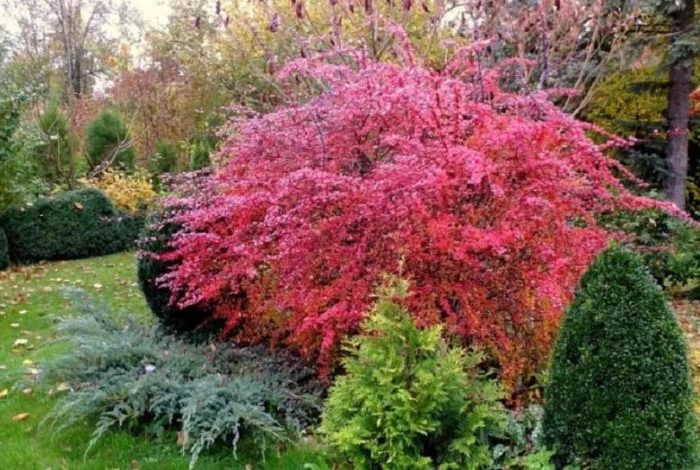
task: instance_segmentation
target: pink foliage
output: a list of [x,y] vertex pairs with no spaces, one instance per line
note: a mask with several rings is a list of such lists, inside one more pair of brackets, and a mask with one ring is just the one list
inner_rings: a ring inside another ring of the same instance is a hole
[[447,333],[491,352],[500,362],[504,379],[511,385],[540,366],[549,351],[562,312],[587,264],[614,236],[596,225],[595,214],[619,208],[641,208],[660,204],[631,194],[614,175],[631,176],[586,135],[593,128],[562,113],[543,93],[524,95],[501,90],[498,71],[484,69],[467,53],[462,53],[441,73],[418,66],[371,62],[360,56],[353,67],[318,58],[295,61],[281,71],[279,79],[312,84],[323,91],[304,103],[297,101],[270,114],[239,121],[221,153],[228,162],[200,196],[172,202],[190,207],[176,220],[185,226],[175,239],[169,258],[180,262],[162,281],[185,296],[176,299],[182,305],[207,304],[227,323],[226,333],[245,343],[265,341],[292,347],[329,373],[343,338],[356,333],[383,273],[395,273],[411,281],[410,307],[418,324],[446,323]]

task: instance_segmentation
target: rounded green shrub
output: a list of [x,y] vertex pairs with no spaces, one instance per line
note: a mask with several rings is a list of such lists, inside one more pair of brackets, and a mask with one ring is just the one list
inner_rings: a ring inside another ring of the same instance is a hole
[[4,230],[0,226],[0,270],[6,269],[10,264],[10,262],[7,237]]
[[10,258],[20,263],[29,263],[45,260],[73,259],[104,255],[124,250],[134,246],[143,222],[140,218],[117,212],[112,203],[105,194],[94,188],[65,192],[53,197],[40,199],[34,203],[10,207],[2,217],[1,224],[5,229],[9,243]]
[[693,395],[685,342],[673,314],[660,289],[648,273],[639,256],[614,245],[599,256],[582,279],[574,301],[565,315],[559,338],[554,351],[549,381],[545,394],[544,435],[547,446],[556,450],[559,464],[576,463],[584,468],[607,470],[682,469],[695,468],[695,422],[692,409]]
[[[117,113],[110,111],[103,111],[95,120],[91,122],[87,129],[86,151],[88,164],[91,170],[103,165],[129,171],[133,169],[135,156],[129,131],[121,118]],[[107,164],[111,159],[111,164]]]
[[139,285],[152,312],[166,329],[183,333],[195,330],[211,317],[211,312],[204,308],[198,307],[180,308],[170,302],[171,292],[168,288],[157,284],[157,279],[168,272],[175,262],[158,259],[157,256],[167,251],[171,238],[179,229],[178,225],[169,221],[172,209],[159,208],[149,214],[138,241],[139,252],[137,273]]
[[494,462],[489,446],[489,437],[500,432],[505,422],[505,413],[499,402],[504,393],[497,383],[486,378],[477,368],[484,357],[478,353],[464,353],[460,348],[449,348],[443,340],[441,326],[418,330],[406,310],[391,299],[406,295],[406,282],[396,282],[380,293],[380,299],[363,325],[364,334],[350,341],[348,358],[343,362],[347,374],[338,378],[332,387],[322,415],[321,433],[332,447],[355,468],[415,469],[450,468],[471,469],[486,468]]

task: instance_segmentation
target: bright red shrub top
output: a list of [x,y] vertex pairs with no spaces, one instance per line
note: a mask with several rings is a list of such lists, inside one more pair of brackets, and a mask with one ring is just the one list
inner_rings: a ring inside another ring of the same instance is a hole
[[596,225],[594,214],[618,207],[639,208],[659,203],[633,196],[614,175],[630,176],[585,134],[592,128],[571,118],[552,105],[544,93],[523,95],[506,92],[498,88],[499,73],[482,69],[465,51],[442,73],[415,66],[357,60],[353,66],[335,65],[319,58],[292,62],[279,77],[313,84],[321,93],[306,102],[295,101],[273,113],[235,122],[235,132],[221,151],[228,162],[200,196],[175,202],[191,206],[178,220],[185,227],[175,240],[170,257],[181,262],[163,281],[183,296],[176,299],[182,304],[208,303],[227,323],[227,333],[240,341],[269,341],[291,346],[328,373],[343,338],[357,331],[383,273],[395,273],[411,281],[410,306],[418,324],[446,323],[448,333],[490,351],[500,362],[504,378],[510,383],[532,372],[547,356],[562,312],[582,272],[612,236]]

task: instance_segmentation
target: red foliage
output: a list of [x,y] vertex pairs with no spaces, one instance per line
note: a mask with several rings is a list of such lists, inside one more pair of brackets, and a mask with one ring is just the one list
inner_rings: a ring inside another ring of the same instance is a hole
[[[240,341],[271,341],[291,346],[329,372],[343,337],[356,333],[383,273],[395,273],[411,281],[410,308],[419,324],[446,323],[448,333],[490,351],[500,361],[504,378],[510,383],[534,370],[548,354],[561,314],[582,272],[612,236],[596,225],[594,214],[620,207],[637,208],[659,204],[630,194],[613,174],[630,176],[585,135],[592,128],[559,111],[544,94],[519,95],[500,90],[498,72],[484,69],[465,51],[443,72],[358,59],[356,66],[333,65],[319,58],[296,61],[282,70],[280,79],[311,79],[324,91],[305,103],[296,102],[271,114],[241,120],[221,153],[229,163],[210,183],[206,194],[173,202],[191,206],[177,221],[185,227],[175,240],[169,258],[180,260],[179,266],[162,280],[177,292],[185,292],[180,304],[209,304],[227,323],[227,332]],[[410,51],[404,59],[412,64]]]

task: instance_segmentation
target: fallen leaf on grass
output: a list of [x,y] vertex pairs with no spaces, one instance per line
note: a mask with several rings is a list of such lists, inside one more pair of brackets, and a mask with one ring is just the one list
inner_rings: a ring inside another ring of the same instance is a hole
[[18,323],[12,323],[11,322],[10,327],[15,328],[19,328],[20,326],[20,324]]
[[28,343],[28,339],[22,338],[16,339],[13,345],[14,347],[21,346],[26,346]]
[[0,391],[0,399],[5,398],[7,397],[9,393],[8,389],[4,389]]
[[18,422],[26,420],[30,415],[29,413],[22,413],[15,415],[12,419],[13,421]]
[[31,394],[33,390],[31,389],[33,388],[26,388],[22,390],[22,393],[26,395],[27,395]]
[[56,391],[61,392],[67,391],[70,390],[70,386],[68,383],[64,382],[62,383],[61,383],[56,387]]
[[23,366],[28,367],[35,365],[35,362],[29,359],[25,359],[22,363]]

